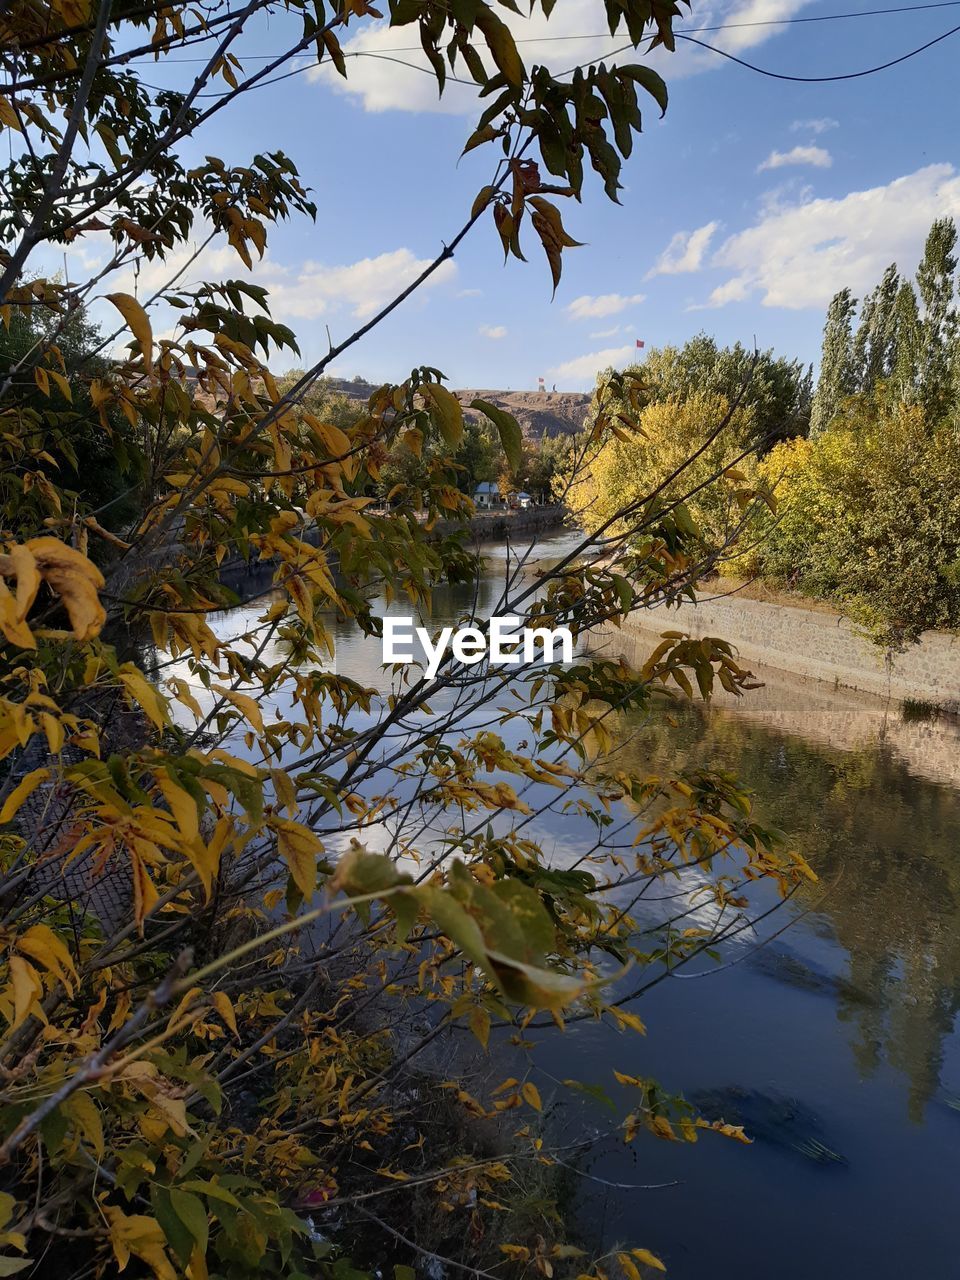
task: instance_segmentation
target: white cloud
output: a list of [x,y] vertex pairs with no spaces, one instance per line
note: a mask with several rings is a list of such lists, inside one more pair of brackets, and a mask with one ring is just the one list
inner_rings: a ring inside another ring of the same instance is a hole
[[456,294],[457,299],[482,296],[482,290],[478,288],[465,288],[458,291]]
[[820,135],[834,128],[839,127],[839,120],[828,117],[803,119],[793,121],[790,126],[791,132],[806,132]]
[[500,325],[494,326],[480,325],[479,332],[488,339],[497,340],[505,338],[508,333],[507,327]]
[[911,270],[922,255],[924,240],[934,218],[944,216],[960,217],[960,175],[951,164],[934,164],[880,186],[841,197],[765,206],[754,225],[728,238],[716,253],[710,265],[730,269],[734,274],[711,294],[708,305],[719,306],[760,294],[763,305],[796,309],[824,306],[837,288],[844,284],[860,295],[875,284],[890,261],[897,261],[904,270]]
[[576,357],[560,364],[549,371],[556,379],[572,381],[592,381],[598,372],[606,368],[619,366],[635,355],[636,349],[634,344],[628,344],[621,347],[606,349]]
[[691,232],[682,231],[675,233],[668,245],[648,275],[653,276],[665,274],[680,274],[699,270],[709,243],[719,225],[717,221],[712,221]]
[[[182,248],[163,261],[142,262],[135,282],[131,271],[112,279],[111,288],[125,287],[144,299],[163,286],[180,268],[188,267],[178,286],[188,286],[202,280],[230,278],[250,280],[268,289],[271,312],[278,320],[310,319],[347,310],[357,319],[366,319],[422,273],[431,260],[419,258],[406,246],[347,264],[328,264],[310,260],[291,268],[274,261],[268,252],[263,261],[254,260],[253,270],[246,269],[228,245],[206,247],[191,263],[192,247]],[[451,281],[458,274],[454,262],[446,261],[429,278],[422,287],[429,288]]]
[[621,326],[617,325],[610,328],[598,331],[591,332],[590,339],[602,339],[615,336],[621,332]]
[[602,318],[619,313],[631,306],[641,304],[645,298],[644,294],[626,295],[613,293],[598,296],[582,295],[567,305],[566,310],[569,317],[576,320]]
[[833,162],[831,154],[824,148],[814,145],[799,145],[786,152],[772,151],[768,157],[757,167],[757,172],[777,169],[789,166],[806,165],[821,168],[830,168]]
[[[337,73],[328,60],[308,73],[308,78],[340,93],[359,98],[365,110],[373,112],[392,110],[469,114],[477,110],[477,90],[471,85],[448,81],[441,98],[427,60],[410,37],[411,27],[391,28],[385,21],[368,23],[343,45],[346,58],[347,80]],[[607,58],[627,41],[623,29],[614,38],[606,34],[583,36],[598,29],[595,0],[564,0],[547,21],[539,7],[533,13],[515,14],[505,9],[500,16],[513,32],[526,67],[541,63],[560,72],[575,65]],[[718,22],[743,24],[723,31],[725,49],[737,53],[758,45],[785,31],[783,26],[748,25],[790,17],[812,4],[813,0],[705,0],[696,9],[697,26]],[[682,42],[673,55],[658,49],[646,59],[670,81],[708,70],[719,70],[724,61],[712,53]],[[492,65],[479,36],[475,43],[487,66]],[[468,79],[460,60],[451,74]],[[650,98],[650,110],[657,111]]]

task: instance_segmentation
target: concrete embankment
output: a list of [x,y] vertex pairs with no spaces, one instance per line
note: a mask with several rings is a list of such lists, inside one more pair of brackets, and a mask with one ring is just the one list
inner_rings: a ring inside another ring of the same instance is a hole
[[734,596],[712,599],[707,594],[697,604],[683,603],[677,608],[658,608],[633,614],[620,630],[608,627],[603,631],[613,650],[635,665],[643,665],[659,635],[668,630],[683,631],[696,637],[718,636],[735,645],[744,664],[755,664],[887,699],[922,701],[950,711],[960,711],[960,635],[943,632],[926,632],[920,641],[902,654],[887,654],[861,635],[852,623],[831,612]]
[[437,534],[444,535],[465,527],[471,540],[480,542],[522,538],[560,528],[567,513],[562,505],[543,505],[515,511],[501,510],[478,511],[466,525],[453,521],[440,521],[435,527]]

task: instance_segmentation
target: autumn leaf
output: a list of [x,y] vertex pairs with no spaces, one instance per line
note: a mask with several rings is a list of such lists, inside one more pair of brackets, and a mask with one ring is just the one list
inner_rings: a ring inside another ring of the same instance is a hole
[[169,723],[169,716],[165,701],[155,688],[132,663],[127,663],[119,668],[117,675],[129,700],[139,705],[156,727],[163,728]]
[[248,695],[242,694],[221,685],[212,685],[212,689],[238,709],[257,732],[262,734],[264,730],[264,725],[260,709],[256,701]]
[[297,887],[304,898],[309,898],[316,888],[317,858],[323,851],[323,844],[310,829],[290,819],[273,817],[269,824],[276,834],[280,856],[286,864]]
[[153,336],[150,320],[142,305],[132,296],[123,293],[113,293],[105,295],[120,312],[139,344],[147,374],[152,371]]
[[102,1210],[109,1225],[110,1241],[120,1270],[125,1269],[132,1255],[138,1258],[149,1266],[157,1280],[177,1280],[176,1273],[165,1252],[165,1239],[162,1229],[156,1219],[143,1215],[126,1215],[120,1208],[104,1203]]
[[28,540],[24,545],[34,558],[40,576],[61,599],[68,613],[74,634],[78,640],[89,640],[98,635],[106,620],[106,613],[99,601],[98,590],[106,586],[102,573],[85,555],[56,538],[45,536]]
[[239,1035],[234,1007],[228,995],[222,991],[214,991],[211,997],[212,1002],[218,1013],[236,1038]]
[[9,794],[0,809],[0,824],[10,822],[23,804],[36,789],[50,777],[50,770],[46,768],[38,768],[25,775],[17,785]]
[[542,1108],[541,1098],[538,1090],[534,1084],[530,1081],[525,1081],[522,1085],[520,1091],[523,1098],[529,1105],[539,1112]]
[[23,934],[16,939],[17,950],[27,955],[56,976],[62,981],[69,995],[73,993],[74,983],[78,981],[78,974],[72,957],[60,937],[48,926],[41,922],[32,926]]

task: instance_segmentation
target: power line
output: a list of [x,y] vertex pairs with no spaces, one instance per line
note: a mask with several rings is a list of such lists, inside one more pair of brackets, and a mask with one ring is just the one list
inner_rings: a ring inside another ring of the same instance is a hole
[[886,62],[860,71],[823,76],[801,76],[775,72],[752,64],[732,54],[690,36],[678,34],[677,38],[698,46],[733,62],[751,71],[766,77],[784,81],[803,83],[823,83],[843,81],[861,78],[889,69],[907,61],[960,32],[960,24],[911,51]]

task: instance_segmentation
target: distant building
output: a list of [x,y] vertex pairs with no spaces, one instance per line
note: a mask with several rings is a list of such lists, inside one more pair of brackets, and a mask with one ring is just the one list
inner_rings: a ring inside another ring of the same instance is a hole
[[481,482],[476,488],[473,498],[476,508],[487,509],[503,505],[498,486],[495,482]]
[[520,509],[525,509],[531,506],[533,502],[531,495],[525,492],[521,492],[516,495],[516,502]]

